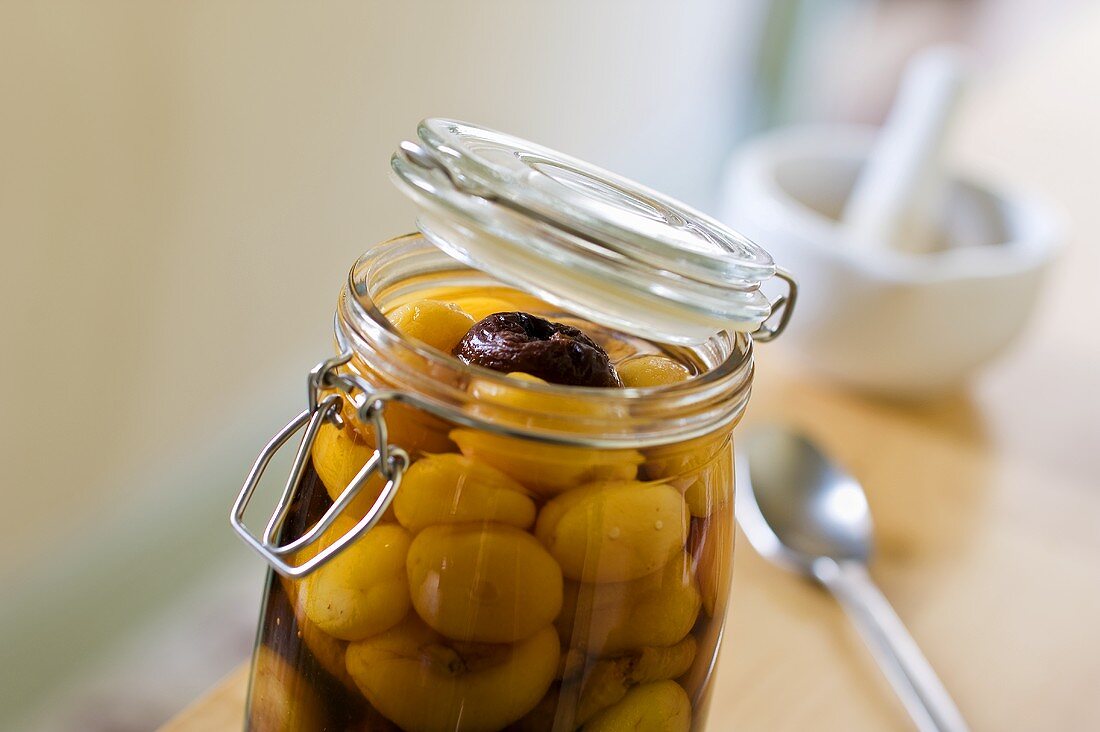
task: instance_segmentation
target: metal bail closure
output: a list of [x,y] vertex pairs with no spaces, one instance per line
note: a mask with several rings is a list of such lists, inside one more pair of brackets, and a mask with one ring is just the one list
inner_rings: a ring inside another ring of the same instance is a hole
[[782,334],[788,325],[795,308],[798,292],[797,282],[791,273],[781,267],[776,267],[775,277],[784,281],[787,287],[787,293],[779,296],[771,303],[771,315],[779,314],[774,326],[769,326],[768,322],[771,317],[760,324],[757,329],[750,334],[755,341],[761,343],[773,340]]
[[[350,360],[351,352],[321,362],[310,373],[308,383],[308,408],[294,418],[264,446],[253,465],[231,510],[230,522],[236,532],[280,574],[292,578],[302,577],[322,566],[378,523],[392,502],[410,460],[405,450],[388,443],[388,432],[383,414],[388,395],[372,392],[363,381],[339,376],[335,370]],[[281,533],[299,489],[311,451],[321,427],[326,421],[342,429],[349,428],[339,415],[344,398],[351,399],[353,389],[365,392],[359,401],[352,400],[361,419],[371,423],[375,430],[376,450],[321,518],[300,537],[286,544],[279,543]],[[304,429],[303,434],[281,496],[260,538],[253,534],[244,523],[244,514],[266,469],[274,455]],[[351,530],[303,563],[293,563],[297,553],[316,544],[323,534],[346,509],[376,472],[386,478],[386,484],[368,512]],[[330,394],[319,400],[322,389],[335,387],[346,394]]]

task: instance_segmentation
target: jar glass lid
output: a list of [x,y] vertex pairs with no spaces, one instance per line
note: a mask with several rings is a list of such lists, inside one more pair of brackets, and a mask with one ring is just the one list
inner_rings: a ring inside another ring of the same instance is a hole
[[403,142],[391,161],[398,185],[418,203],[417,225],[427,239],[458,260],[601,324],[655,340],[685,344],[702,342],[721,330],[757,331],[779,303],[770,303],[760,290],[760,284],[778,273],[770,254],[721,223],[668,197],[589,164],[510,135],[452,120],[429,118],[418,126],[418,142]]

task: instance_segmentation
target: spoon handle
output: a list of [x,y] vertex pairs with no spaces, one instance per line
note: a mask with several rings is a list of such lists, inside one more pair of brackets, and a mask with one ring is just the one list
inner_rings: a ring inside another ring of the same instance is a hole
[[917,726],[921,732],[964,732],[968,729],[959,711],[933,669],[887,600],[875,585],[863,566],[853,562],[839,562],[826,558],[814,561],[813,574],[837,599],[850,617]]

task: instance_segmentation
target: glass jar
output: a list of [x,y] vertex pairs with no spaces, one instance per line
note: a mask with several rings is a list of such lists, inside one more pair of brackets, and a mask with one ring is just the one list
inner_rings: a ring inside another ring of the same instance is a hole
[[[256,730],[701,730],[727,606],[734,529],[731,432],[745,409],[753,376],[752,341],[775,337],[793,305],[793,285],[776,328],[764,326],[771,308],[744,324],[685,339],[674,327],[675,303],[648,320],[548,271],[512,276],[497,227],[472,227],[453,206],[423,208],[417,233],[379,244],[355,263],[338,303],[335,331],[338,354],[309,373],[309,406],[262,451],[233,509],[232,524],[270,563],[249,689],[247,727]],[[396,309],[426,300],[453,303],[477,320],[492,313],[520,311],[580,328],[602,346],[615,366],[624,369],[656,354],[679,364],[687,378],[669,384],[624,388],[566,386],[469,365],[400,330],[391,320]],[[471,191],[470,171],[485,150],[431,137],[454,122],[427,120],[420,128],[421,145],[404,144],[393,164],[433,168],[434,184]],[[272,454],[301,431],[303,435],[282,497],[260,537],[245,529],[243,513]],[[461,130],[537,154],[535,166],[564,161],[575,177],[563,185],[593,195],[591,180],[612,181],[617,196],[689,210],[601,171],[500,134],[462,125]],[[526,219],[504,236],[525,244],[548,219],[479,187],[472,195],[506,209],[494,221],[522,212]],[[573,210],[553,232],[593,243]],[[435,150],[474,158],[440,174]],[[622,304],[638,293],[620,289],[605,296]],[[506,190],[526,182],[496,180]]]

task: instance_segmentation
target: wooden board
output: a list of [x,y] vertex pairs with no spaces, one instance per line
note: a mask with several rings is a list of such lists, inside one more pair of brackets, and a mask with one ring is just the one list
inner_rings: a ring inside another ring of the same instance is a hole
[[209,732],[234,731],[242,729],[245,717],[245,704],[249,671],[247,665],[242,665],[225,678],[213,689],[186,709],[179,715],[161,728],[161,732]]
[[[1100,730],[1100,337],[1100,254],[1087,232],[1100,232],[1100,143],[1100,78],[1094,73],[1100,62],[1100,13],[1092,12],[972,99],[957,136],[961,159],[1046,193],[1060,202],[1078,235],[1055,270],[1027,339],[964,393],[927,407],[902,406],[860,397],[801,377],[776,349],[760,348],[756,391],[745,426],[764,421],[786,421],[805,427],[865,484],[876,523],[878,553],[872,571],[976,730]],[[746,731],[907,729],[906,715],[835,603],[824,592],[763,562],[742,540],[735,556],[734,595],[711,708],[710,729]],[[174,732],[239,730],[247,675],[242,669],[166,727]]]

